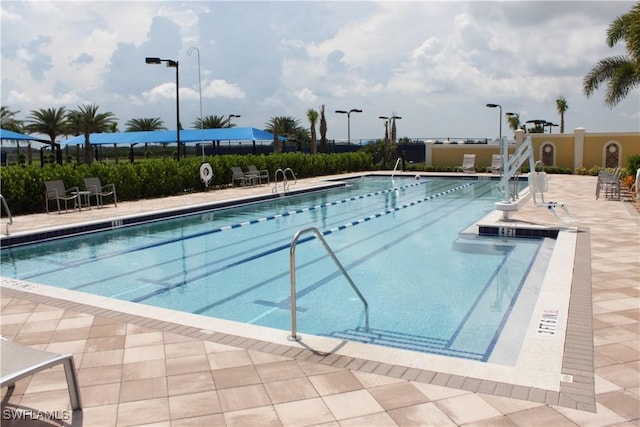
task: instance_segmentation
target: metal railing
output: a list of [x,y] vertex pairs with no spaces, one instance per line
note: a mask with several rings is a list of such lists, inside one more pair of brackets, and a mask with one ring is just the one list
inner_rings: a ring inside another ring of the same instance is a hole
[[278,179],[279,174],[282,175],[282,188],[283,192],[288,191],[290,186],[289,181],[287,177],[287,172],[290,172],[291,178],[294,180],[293,185],[297,184],[297,178],[295,174],[291,168],[287,168],[283,169],[277,169],[274,175],[274,187],[272,191],[273,193],[277,193],[279,184]]
[[399,157],[396,162],[392,173],[391,178],[393,178],[402,159]]
[[529,161],[529,167],[530,171],[535,171],[534,157],[531,142],[531,138],[527,137],[523,144],[517,149],[515,153],[507,158],[505,146],[503,162],[503,170],[504,172],[498,186],[499,190],[504,193],[507,199],[515,200],[517,197],[517,179],[516,183],[510,191],[509,187],[509,183],[512,178],[516,178],[519,173],[519,168],[527,161]]
[[295,251],[297,243],[301,235],[311,232],[317,236],[327,251],[363,304],[365,309],[365,324],[367,331],[369,328],[369,307],[368,303],[334,253],[331,249],[319,230],[314,227],[309,227],[298,231],[293,237],[290,248],[290,257],[291,305],[291,334],[289,339],[299,341],[300,337],[297,334],[296,288],[296,278]]
[[9,233],[9,225],[13,224],[12,220],[12,216],[9,208],[7,204],[6,200],[3,195],[0,194],[0,198],[2,205],[7,213],[9,222],[6,225],[6,234],[8,237]]

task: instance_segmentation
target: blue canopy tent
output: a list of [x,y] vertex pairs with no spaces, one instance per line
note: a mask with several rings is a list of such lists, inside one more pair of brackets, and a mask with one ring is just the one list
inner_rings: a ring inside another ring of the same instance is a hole
[[[0,129],[0,147],[2,146],[2,142],[7,141],[11,141],[16,143],[19,154],[19,142],[25,141],[30,142],[36,142],[51,145],[51,142],[48,140],[31,136],[5,129]],[[0,155],[0,163],[3,165],[7,164],[7,155],[4,151]]]
[[[192,129],[184,129],[180,131],[180,142],[184,144],[195,143],[203,143],[215,141],[250,141],[254,146],[259,143],[263,145],[272,143],[274,137],[273,133],[250,127],[232,128]],[[131,147],[130,157],[133,157],[132,151],[134,146],[141,143],[156,144],[176,144],[176,130],[159,130],[157,131],[122,132],[110,133],[90,133],[90,143],[95,146],[104,145],[127,145]],[[61,142],[62,146],[80,145],[85,143],[84,135],[80,135]],[[279,136],[280,141],[286,141],[285,137]]]
[[[246,127],[239,128],[188,129],[180,131],[180,139],[181,143],[193,143],[207,141],[246,141],[265,142],[272,143],[274,135],[272,133],[254,128]],[[117,144],[160,143],[165,144],[176,143],[176,130],[160,130],[158,131],[124,132],[108,133],[94,133],[90,134],[90,143],[94,145]],[[61,142],[61,145],[73,145],[84,144],[85,140],[84,135],[80,135]],[[287,140],[283,137],[279,137],[280,140]]]
[[5,141],[3,140],[20,141],[33,141],[51,144],[49,140],[39,138],[4,129],[0,129],[0,140]]

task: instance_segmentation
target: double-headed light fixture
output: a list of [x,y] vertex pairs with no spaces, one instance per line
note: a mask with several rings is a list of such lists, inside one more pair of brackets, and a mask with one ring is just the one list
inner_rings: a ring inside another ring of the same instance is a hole
[[350,114],[353,113],[362,113],[362,111],[363,110],[354,108],[355,109],[345,110],[335,110],[335,113],[341,114],[345,114],[347,115],[348,127],[348,145],[350,142]]

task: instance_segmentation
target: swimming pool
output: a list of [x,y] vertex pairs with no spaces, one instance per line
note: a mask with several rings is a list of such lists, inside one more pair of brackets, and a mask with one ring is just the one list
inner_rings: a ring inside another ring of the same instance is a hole
[[290,325],[289,302],[289,244],[295,231],[312,225],[319,228],[370,304],[370,330],[365,331],[363,306],[316,239],[302,238],[297,249],[298,329],[306,334],[325,335],[483,361],[489,358],[526,279],[530,266],[541,246],[541,240],[502,240],[463,236],[459,234],[493,208],[493,203],[503,197],[489,180],[431,178],[419,180],[379,178],[351,180],[345,187],[229,209],[212,211],[173,220],[154,223],[7,250],[2,253],[2,275],[120,299],[287,330]]

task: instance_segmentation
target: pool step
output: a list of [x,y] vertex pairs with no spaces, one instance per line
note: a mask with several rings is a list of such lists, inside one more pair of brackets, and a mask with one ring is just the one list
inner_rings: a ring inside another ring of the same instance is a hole
[[427,353],[461,357],[469,359],[480,360],[482,355],[471,353],[458,351],[448,348],[448,341],[443,339],[408,334],[387,330],[371,328],[367,331],[364,327],[358,327],[354,329],[347,329],[340,331],[335,331],[329,334],[322,334],[326,336],[356,342],[379,345],[396,348]]

